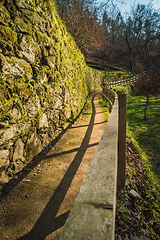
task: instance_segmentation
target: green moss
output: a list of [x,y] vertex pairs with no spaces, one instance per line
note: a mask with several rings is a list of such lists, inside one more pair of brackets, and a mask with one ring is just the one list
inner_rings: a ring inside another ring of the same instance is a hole
[[25,73],[25,75],[26,77],[31,74],[32,70],[31,66],[30,65],[26,65],[22,63],[19,63],[19,64],[23,69]]
[[1,24],[0,31],[0,35],[3,39],[8,41],[8,40],[13,43],[16,43],[17,41],[17,34],[16,33],[12,31],[10,27],[2,26]]
[[55,82],[60,82],[61,80],[61,73],[58,71],[54,71],[54,76]]
[[46,61],[48,65],[50,68],[51,69],[55,68],[56,58],[55,56],[48,56],[50,57],[46,57]]
[[6,115],[7,115],[12,108],[13,104],[13,100],[12,99],[7,101],[5,101],[7,102],[3,104],[0,109],[0,117],[2,120],[5,116]]
[[36,29],[35,33],[37,40],[38,43],[41,44],[41,45],[45,43],[49,43],[50,41],[49,37],[41,32],[37,30]]
[[17,27],[21,29],[21,31],[24,31],[30,34],[31,36],[32,34],[32,27],[30,23],[28,23],[26,24],[23,20],[22,18],[18,17],[16,17],[15,21],[15,25],[16,23]]
[[10,52],[10,51],[13,52],[14,51],[12,42],[8,40],[9,41],[3,40],[0,36],[0,48],[5,49]]
[[[31,66],[23,61],[14,57],[10,58],[0,55],[0,71],[3,67],[4,61],[7,61],[9,65],[13,66],[18,65],[22,68],[23,78],[10,80],[10,84],[5,82],[2,89],[4,90],[0,92],[0,100],[2,103],[2,109],[9,105],[8,100],[11,97],[11,109],[13,104],[14,104],[19,108],[22,114],[22,118],[24,122],[29,119],[25,119],[24,106],[26,103],[28,98],[33,92],[37,92],[37,94],[47,109],[53,106],[53,101],[54,93],[61,92],[63,110],[59,112],[60,118],[56,120],[59,121],[59,125],[60,125],[66,122],[65,113],[71,109],[74,117],[78,114],[83,106],[89,91],[97,89],[100,85],[102,75],[101,73],[86,66],[83,56],[70,35],[66,31],[66,29],[61,20],[58,16],[53,1],[41,1],[39,0],[33,4],[29,1],[29,7],[37,12],[37,5],[39,13],[42,9],[42,14],[38,16],[38,13],[31,11],[25,11],[25,10],[15,14],[13,22],[16,29],[20,29],[29,34],[28,39],[31,39],[30,43],[31,47],[33,42],[37,41],[36,46],[37,44],[39,51],[41,47],[46,47],[49,57],[40,59],[41,52],[38,55],[39,59]],[[0,41],[1,46],[9,51],[13,51],[13,44],[17,43],[17,34],[8,27],[2,26],[0,33],[1,40]],[[70,95],[69,99],[64,104],[65,94],[65,87],[67,87]],[[17,47],[15,53],[18,58],[22,58],[22,52],[20,52],[20,48]],[[41,79],[46,76],[52,80],[47,83],[42,83]],[[34,29],[32,33],[31,21],[33,21]],[[75,101],[77,102],[77,107],[72,103]],[[5,108],[10,112],[10,108]],[[39,110],[39,115],[43,113]],[[32,75],[32,71],[34,75],[34,80]],[[8,114],[5,111],[4,114]]]
[[4,57],[0,52],[0,70],[1,72],[5,61]]

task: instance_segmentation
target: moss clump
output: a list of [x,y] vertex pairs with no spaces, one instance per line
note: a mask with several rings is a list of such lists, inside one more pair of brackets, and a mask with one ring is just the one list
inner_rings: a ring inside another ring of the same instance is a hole
[[12,52],[14,51],[12,42],[1,39],[0,40],[0,47],[2,50],[3,51],[5,49],[9,52],[7,53]]
[[28,23],[30,22],[26,23],[21,19],[22,18],[16,17],[15,21],[15,25],[18,30],[28,33],[31,35],[32,35],[32,27],[30,23]]
[[35,33],[37,40],[38,43],[42,45],[42,44],[47,43],[47,46],[50,42],[50,40],[48,36],[37,30],[36,29]]
[[10,27],[4,26],[1,25],[0,30],[0,36],[7,41],[9,41],[13,43],[16,43],[17,41],[17,34],[16,33],[12,31]]
[[3,66],[5,62],[4,56],[0,53],[0,71],[2,71]]
[[8,101],[1,106],[0,109],[0,119],[4,119],[4,120],[8,119],[6,116],[10,110],[11,110],[13,105],[13,101],[11,100]]
[[46,59],[47,65],[51,68],[49,69],[53,69],[55,67],[56,61],[56,57],[52,56],[48,56],[50,57],[46,57]]
[[32,69],[30,65],[22,64],[24,63],[19,63],[19,66],[22,67],[25,73],[26,78],[27,76],[31,76],[32,72]]
[[4,25],[12,24],[11,23],[10,17],[9,13],[6,8],[2,5],[4,3],[1,1],[3,3],[0,3],[0,22]]

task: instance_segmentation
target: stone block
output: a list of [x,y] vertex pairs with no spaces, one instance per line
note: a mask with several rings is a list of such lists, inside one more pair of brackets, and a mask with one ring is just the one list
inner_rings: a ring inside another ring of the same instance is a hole
[[49,133],[44,133],[37,135],[40,137],[41,141],[43,147],[47,147],[46,146],[49,142],[48,137],[49,139],[48,134]]
[[41,53],[41,51],[38,45],[33,39],[32,37],[28,35],[24,35],[22,38],[20,45],[20,48],[22,53],[22,57],[26,62],[30,63],[34,63],[34,62],[39,60]]
[[0,21],[4,26],[5,24],[5,26],[9,24],[6,22],[6,18],[9,19],[10,19],[10,17],[9,13],[5,7],[1,4],[0,5]]
[[5,129],[0,130],[0,137],[1,135],[0,140],[0,145],[1,145],[7,141],[11,140],[13,137],[17,135],[19,127],[18,129],[18,125],[14,124],[9,127]]
[[4,121],[0,120],[0,129],[4,128],[5,127],[9,124],[9,121]]
[[0,175],[0,185],[3,185],[9,181],[9,177],[8,176],[5,172],[4,170]]
[[37,155],[41,152],[42,148],[41,142],[37,135],[36,131],[35,131],[28,140],[26,145],[25,148],[26,154],[28,159],[27,160],[29,161],[33,159],[33,157]]
[[38,114],[38,112],[41,106],[40,104],[40,100],[38,96],[36,95],[38,94],[35,94],[31,96],[30,97],[28,101],[24,107],[25,111],[26,114],[30,117],[32,117]]
[[23,157],[24,151],[24,144],[20,138],[16,141],[15,147],[14,154],[13,152],[13,157],[12,161],[15,162],[19,159],[20,160],[21,158],[21,161],[24,161],[24,155]]
[[46,59],[48,66],[52,69],[56,68],[55,67],[55,63],[56,59],[54,56],[48,56],[50,57],[46,57]]
[[48,121],[47,116],[44,112],[41,117],[40,115],[39,122],[39,128],[47,128],[48,126]]
[[13,108],[13,109],[10,114],[10,116],[14,119],[21,119],[21,113],[17,108]]
[[31,66],[30,65],[30,64],[25,61],[26,60],[15,58],[17,57],[4,57],[0,52],[0,59],[2,67],[1,68],[2,75],[4,78],[13,79],[23,78],[25,76],[29,78],[32,78],[33,75]]
[[9,161],[9,150],[0,150],[0,171],[4,169],[5,169],[6,166],[8,161]]

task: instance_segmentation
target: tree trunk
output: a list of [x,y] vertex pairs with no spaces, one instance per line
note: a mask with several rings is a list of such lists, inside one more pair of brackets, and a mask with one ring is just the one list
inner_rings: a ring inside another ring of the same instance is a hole
[[144,112],[144,118],[143,118],[145,121],[146,117],[146,113],[147,107],[149,104],[149,96],[147,96],[145,107]]
[[134,66],[133,61],[132,48],[130,45],[129,41],[126,35],[126,41],[128,49],[128,53],[130,65],[130,70],[133,74],[134,72]]
[[132,59],[132,54],[130,52],[129,56],[130,62],[130,69],[131,73],[134,73],[134,65]]

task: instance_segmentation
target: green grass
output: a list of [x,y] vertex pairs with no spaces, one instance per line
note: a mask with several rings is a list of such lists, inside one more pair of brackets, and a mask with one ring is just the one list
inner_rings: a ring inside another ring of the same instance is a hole
[[123,93],[127,94],[128,97],[130,97],[131,87],[130,89],[131,84],[125,84],[125,85],[113,87],[112,89],[117,92],[118,91],[122,92]]
[[128,129],[131,133],[133,138],[137,141],[140,147],[147,155],[152,165],[152,170],[154,170],[160,177],[160,96],[154,97],[150,97],[149,101],[149,105],[147,108],[147,119],[144,121],[143,119],[145,106],[146,102],[146,98],[142,96],[132,96],[132,91],[131,93],[130,85],[124,85],[122,86],[118,86],[114,88],[113,89],[117,91],[120,91],[127,94],[127,119]]
[[130,89],[130,85],[123,85],[125,86],[120,86],[113,88],[117,91],[121,91],[127,94],[127,118],[128,130],[132,133],[132,137],[137,141],[139,145],[142,149],[147,155],[150,159],[151,163],[156,167],[152,167],[160,175],[160,96],[154,97],[150,97],[149,101],[149,105],[147,108],[147,118],[144,122],[143,118],[144,116],[144,111],[146,102],[146,98],[142,96],[132,96],[132,93]]
[[105,118],[106,121],[108,121],[109,117],[109,110],[108,112],[109,106],[109,102],[103,101],[103,98],[101,94],[99,100],[99,101],[101,105],[104,110]]
[[97,70],[103,71],[107,71],[107,68],[103,66],[96,64],[91,63],[87,63],[88,66]]
[[[156,97],[151,97],[147,111],[147,121],[142,120],[143,118],[146,99],[142,96],[133,96],[129,94],[127,104],[127,145],[132,143],[135,154],[137,152],[140,156],[141,161],[130,159],[126,167],[126,179],[130,184],[130,188],[134,189],[142,196],[142,200],[136,203],[135,207],[141,214],[144,221],[143,221],[141,226],[145,227],[146,234],[149,239],[160,239],[158,227],[159,229],[160,222],[160,187],[159,183],[160,177],[160,96]],[[142,168],[142,173],[138,170]],[[129,191],[129,189],[124,189],[124,191]],[[121,89],[125,92],[126,92],[126,89]],[[123,217],[125,222],[124,215]]]
[[119,81],[125,79],[131,78],[133,76],[130,72],[126,71],[121,71],[109,70],[111,71],[107,71],[105,72],[106,76],[106,80],[109,81]]
[[[141,213],[143,221],[141,224],[145,229],[145,232],[148,238],[153,240],[156,239],[160,239],[160,228],[159,230],[160,222],[160,187],[157,176],[155,174],[152,170],[152,165],[150,161],[150,158],[139,144],[133,137],[134,136],[134,132],[133,132],[128,129],[127,134],[128,143],[132,144],[135,154],[137,151],[137,158],[139,158],[138,155],[140,155],[140,157],[141,161],[131,159],[128,163],[126,167],[126,172],[127,172],[126,176],[126,180],[129,181],[130,185],[128,187],[130,191],[130,188],[135,189],[142,197],[141,201],[137,201],[135,205],[136,209]],[[139,169],[144,169],[140,172]],[[127,190],[126,188],[123,190]]]
[[[147,121],[142,120],[144,115],[144,110],[146,101],[145,97],[141,96],[133,96],[129,85],[125,85],[123,86],[115,87],[114,90],[123,92],[128,95],[127,100],[127,147],[132,146],[134,156],[130,155],[131,159],[127,161],[126,172],[126,180],[130,183],[122,191],[122,196],[121,200],[117,203],[117,209],[120,209],[121,206],[127,206],[125,204],[127,193],[131,188],[136,190],[142,197],[142,201],[137,201],[135,205],[135,209],[137,213],[139,212],[142,217],[142,221],[140,231],[143,226],[146,230],[146,234],[149,239],[160,239],[159,237],[160,213],[160,187],[159,183],[160,177],[160,96],[156,97],[151,97],[147,111]],[[120,212],[118,212],[118,222],[120,218],[122,222],[128,223],[133,220],[128,218],[128,215]]]
[[153,170],[158,174],[158,170],[160,175],[160,96],[156,97],[152,97],[151,96],[149,105],[147,109],[147,120],[145,121],[141,119],[143,119],[145,103],[146,101],[145,97],[141,96],[133,96],[128,99],[127,106],[127,117],[128,125],[129,129],[132,133],[133,138],[138,142],[140,146],[148,156],[151,162],[151,163],[156,166],[153,166]]
[[124,70],[111,70],[108,68],[104,66],[102,66],[98,64],[90,62],[87,62],[87,65],[90,67],[100,71],[103,72],[103,73],[105,77],[105,82],[112,81],[117,81],[130,78],[134,76],[129,72]]

